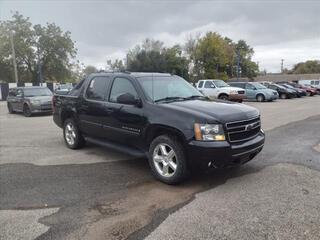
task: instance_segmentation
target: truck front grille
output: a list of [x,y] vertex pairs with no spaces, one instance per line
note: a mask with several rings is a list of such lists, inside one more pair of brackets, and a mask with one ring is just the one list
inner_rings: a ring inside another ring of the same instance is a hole
[[261,128],[261,124],[260,117],[256,117],[251,119],[240,121],[226,123],[226,127],[228,136],[230,142],[239,142],[249,140],[255,137],[259,134]]
[[240,90],[239,92],[238,90],[238,94],[245,94],[245,91],[244,90]]

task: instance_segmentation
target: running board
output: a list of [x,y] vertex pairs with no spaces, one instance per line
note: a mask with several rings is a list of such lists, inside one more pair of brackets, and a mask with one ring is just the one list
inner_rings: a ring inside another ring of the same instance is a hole
[[124,145],[111,142],[105,140],[101,140],[96,138],[89,137],[85,137],[85,140],[91,143],[102,146],[103,147],[109,148],[119,152],[123,152],[135,157],[140,158],[148,156],[142,151],[138,149],[130,147]]

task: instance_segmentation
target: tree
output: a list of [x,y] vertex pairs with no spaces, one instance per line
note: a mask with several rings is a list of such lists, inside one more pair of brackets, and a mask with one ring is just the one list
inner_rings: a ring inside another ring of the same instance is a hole
[[[33,26],[30,20],[17,12],[12,16],[12,20],[2,21],[0,23],[0,62],[5,64],[0,64],[0,67],[10,65],[12,70],[12,58],[10,44],[9,33],[12,32],[14,37],[13,38],[16,54],[16,59],[19,76],[19,81],[26,81],[39,82],[39,73],[41,72],[44,79],[46,80],[63,82],[72,78],[72,69],[75,63],[72,62],[75,58],[77,51],[75,47],[75,43],[71,38],[71,33],[68,31],[64,32],[61,28],[52,23],[47,23],[46,26],[36,25]],[[3,80],[8,81],[13,81],[12,77]],[[4,76],[11,76],[11,74],[5,73]],[[6,68],[1,68],[1,72],[6,70]]]
[[309,60],[305,62],[301,62],[295,65],[291,71],[289,71],[289,73],[294,74],[305,74],[320,73],[320,61],[318,60]]
[[110,70],[115,71],[124,71],[126,68],[122,60],[120,60],[116,59],[115,61],[109,60],[108,59],[107,64]]
[[89,65],[88,66],[87,65],[83,71],[84,75],[88,76],[89,75],[98,71],[96,67]]
[[188,61],[186,57],[182,56],[182,48],[178,45],[168,48],[163,47],[163,42],[147,39],[140,45],[138,45],[129,51],[128,56],[128,70],[131,71],[154,72],[166,72],[178,75],[188,79]]

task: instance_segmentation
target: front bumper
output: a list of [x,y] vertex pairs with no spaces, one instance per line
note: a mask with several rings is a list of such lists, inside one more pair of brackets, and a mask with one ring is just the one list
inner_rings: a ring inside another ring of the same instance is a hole
[[249,161],[253,159],[262,149],[264,145],[265,135],[261,130],[258,135],[254,138],[250,140],[243,143],[237,144],[231,144],[227,141],[217,142],[213,142],[193,141],[189,142],[187,146],[188,152],[189,162],[193,165],[198,165],[204,167],[212,166],[216,168],[223,168],[232,166],[236,165],[240,165]]
[[47,104],[44,104],[40,105],[31,105],[31,112],[34,113],[48,113],[52,112],[52,105],[50,104],[51,105]]
[[246,96],[245,94],[230,94],[228,98],[228,100],[232,101],[236,101],[243,100],[247,97]]

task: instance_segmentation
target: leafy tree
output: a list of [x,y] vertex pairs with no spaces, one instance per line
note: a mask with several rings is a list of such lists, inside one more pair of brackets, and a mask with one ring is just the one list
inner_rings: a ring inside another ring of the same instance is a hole
[[108,59],[107,64],[110,70],[117,71],[124,71],[126,68],[122,60],[120,60],[116,59],[115,61],[109,60]]
[[86,76],[96,72],[98,71],[96,67],[89,65],[88,66],[87,65],[83,71],[84,75],[86,75]]
[[[75,63],[72,62],[76,56],[77,50],[71,38],[71,34],[69,31],[63,32],[61,28],[52,23],[47,23],[46,26],[36,25],[33,26],[30,20],[17,12],[12,16],[12,20],[2,21],[0,23],[0,61],[12,67],[12,59],[10,41],[10,32],[13,32],[13,38],[16,54],[16,59],[19,78],[20,81],[26,81],[39,82],[39,72],[41,69],[43,79],[54,81],[64,81],[72,79],[72,69]],[[3,80],[12,81],[12,76],[8,79]],[[6,71],[5,68],[0,71]]]
[[291,71],[289,71],[289,73],[298,74],[305,74],[320,73],[320,61],[318,60],[309,60],[305,62],[301,62],[295,65]]
[[182,48],[178,45],[168,48],[163,47],[163,42],[147,39],[140,45],[138,45],[129,51],[128,56],[128,70],[131,71],[154,72],[166,72],[178,75],[188,79],[188,62],[187,58],[182,55]]

